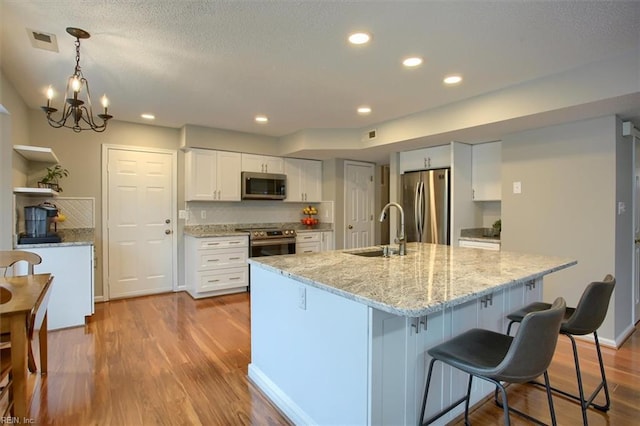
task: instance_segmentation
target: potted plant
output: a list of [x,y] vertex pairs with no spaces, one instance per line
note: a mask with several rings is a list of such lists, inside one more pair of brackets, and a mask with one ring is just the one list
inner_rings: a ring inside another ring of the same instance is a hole
[[42,188],[49,188],[54,190],[58,192],[62,192],[64,190],[59,185],[59,180],[69,175],[69,171],[61,166],[59,163],[54,166],[46,168],[47,172],[44,177],[42,177],[38,183],[38,186]]
[[494,235],[496,236],[500,236],[501,232],[501,220],[499,219],[497,220],[496,220],[492,226],[494,231]]

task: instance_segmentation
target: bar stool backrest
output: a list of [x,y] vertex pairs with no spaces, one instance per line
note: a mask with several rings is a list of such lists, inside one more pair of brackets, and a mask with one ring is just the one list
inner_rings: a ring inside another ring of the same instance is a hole
[[609,274],[601,281],[593,282],[588,285],[582,295],[575,309],[567,320],[561,325],[561,331],[575,335],[583,335],[590,334],[597,330],[603,322],[606,316],[611,296],[615,286],[616,281],[614,277]]
[[565,313],[566,303],[562,297],[557,297],[550,309],[527,314],[524,318],[510,347],[502,362],[495,369],[495,373],[489,376],[493,379],[515,383],[527,382],[541,375],[547,370],[554,354],[559,334],[560,326]]

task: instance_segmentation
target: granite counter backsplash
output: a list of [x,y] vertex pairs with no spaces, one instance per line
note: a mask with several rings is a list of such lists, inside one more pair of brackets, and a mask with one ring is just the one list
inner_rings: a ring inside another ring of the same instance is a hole
[[493,228],[471,228],[467,229],[461,229],[460,239],[472,240],[481,241],[495,241],[500,242],[500,234],[495,232]]
[[261,223],[239,224],[219,224],[197,225],[188,225],[184,227],[183,231],[185,235],[200,237],[208,237],[234,235],[240,234],[236,229],[250,229],[254,228],[259,229],[269,228],[282,229],[286,228],[298,230],[298,231],[307,230],[314,231],[333,230],[333,223],[320,223],[311,229],[309,229],[300,223],[293,222],[295,223]]

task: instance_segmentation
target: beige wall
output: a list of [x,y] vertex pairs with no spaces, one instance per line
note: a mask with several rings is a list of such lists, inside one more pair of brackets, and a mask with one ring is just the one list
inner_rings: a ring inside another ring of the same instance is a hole
[[[629,295],[631,284],[625,271],[632,270],[628,260],[622,264],[616,265],[617,224],[621,230],[629,227],[621,224],[631,221],[631,203],[629,186],[616,196],[616,155],[616,116],[600,118],[533,130],[504,137],[502,145],[502,246],[504,250],[568,257],[579,260],[577,266],[550,275],[545,281],[544,300],[551,301],[558,296],[564,296],[568,304],[574,307],[588,282],[603,278],[608,273],[619,275],[616,294]],[[630,297],[611,303],[609,313],[600,331],[600,336],[613,341],[619,336],[619,329],[615,327],[616,311],[624,311],[630,308]],[[616,215],[616,201],[627,202],[627,213]],[[521,182],[522,194],[513,194],[512,183]]]
[[[12,187],[22,183],[20,180],[25,180],[26,162],[12,150],[13,145],[29,144],[29,136],[27,114],[28,109],[11,84],[0,70],[0,105],[5,112],[0,112],[0,170],[0,227],[0,248],[5,249],[12,248],[13,240],[13,206]],[[18,171],[17,175],[14,179],[14,164]]]

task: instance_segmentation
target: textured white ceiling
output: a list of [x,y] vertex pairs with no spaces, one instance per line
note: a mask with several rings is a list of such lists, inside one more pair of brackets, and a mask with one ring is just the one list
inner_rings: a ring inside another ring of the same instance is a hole
[[[139,114],[150,111],[158,117],[154,124],[175,127],[191,124],[277,136],[287,135],[306,128],[360,128],[579,67],[640,45],[640,3],[617,1],[498,1],[173,1],[1,0],[1,64],[4,73],[32,109],[43,105],[45,88],[51,83],[60,91],[74,64],[74,39],[64,31],[70,25],[88,30],[93,37],[82,42],[81,63],[96,101],[106,91],[111,101],[110,112],[119,120],[143,122]],[[60,53],[34,49],[30,44],[25,28],[57,34]],[[345,40],[354,29],[372,32],[373,40],[368,46],[352,47]],[[400,65],[403,57],[416,54],[425,57],[424,65],[409,71]],[[444,87],[441,81],[445,73],[462,73],[465,82],[455,87]],[[374,112],[366,117],[356,115],[355,108],[363,103],[371,106]],[[266,126],[253,123],[255,114],[266,114],[271,120]]]

